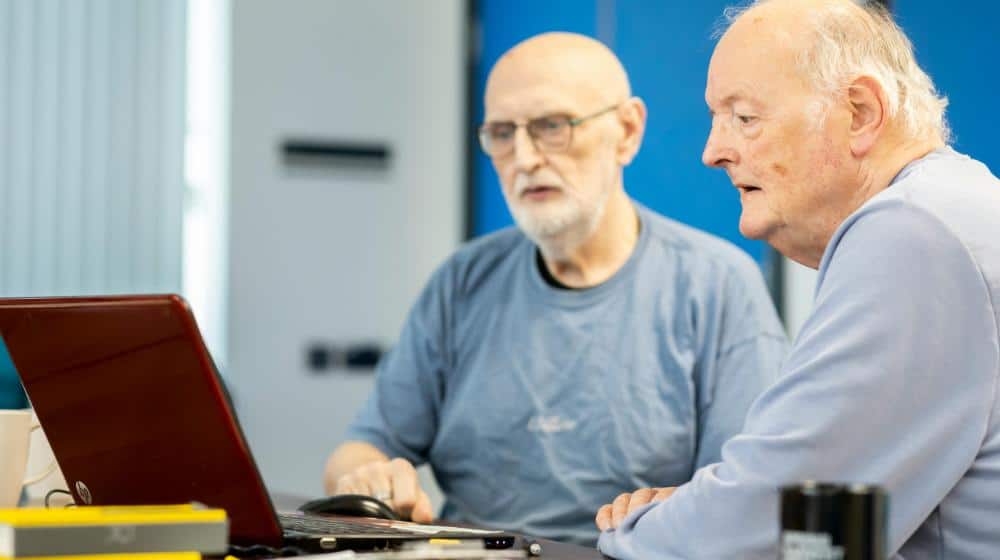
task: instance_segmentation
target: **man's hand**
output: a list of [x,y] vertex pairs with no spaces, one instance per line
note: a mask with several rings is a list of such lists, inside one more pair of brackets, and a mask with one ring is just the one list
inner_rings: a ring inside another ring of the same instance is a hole
[[360,466],[336,479],[334,494],[361,494],[373,496],[384,502],[398,512],[400,516],[418,523],[428,523],[432,521],[433,515],[430,500],[425,491],[420,487],[416,471],[410,462],[402,458],[396,458],[391,460],[380,460],[367,463]]
[[660,488],[644,488],[631,493],[624,493],[619,495],[612,504],[606,504],[599,509],[595,520],[596,524],[600,531],[616,528],[622,523],[626,516],[642,506],[652,502],[665,501],[677,489],[673,487],[662,487]]

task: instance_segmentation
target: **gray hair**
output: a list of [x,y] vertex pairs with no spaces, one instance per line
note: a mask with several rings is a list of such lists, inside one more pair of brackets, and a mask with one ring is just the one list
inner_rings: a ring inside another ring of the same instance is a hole
[[[806,20],[813,37],[812,43],[798,54],[797,62],[803,77],[829,102],[837,96],[845,94],[849,81],[860,74],[870,76],[881,85],[888,97],[888,117],[897,121],[905,134],[915,139],[937,138],[946,143],[952,138],[945,115],[948,99],[939,95],[931,79],[917,64],[911,42],[886,9],[877,3],[851,1],[828,2],[821,8],[810,12]],[[746,6],[727,8],[724,13],[726,28],[749,9],[771,0],[757,0]],[[819,113],[825,113],[825,106]]]

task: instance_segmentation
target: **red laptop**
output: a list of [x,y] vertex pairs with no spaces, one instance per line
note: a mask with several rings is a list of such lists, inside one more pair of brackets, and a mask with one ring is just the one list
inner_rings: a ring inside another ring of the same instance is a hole
[[276,513],[187,303],[175,295],[0,299],[0,333],[77,503],[100,505],[167,504],[195,501],[227,510],[233,544],[279,546],[290,544],[326,549],[379,547],[406,540],[433,538],[483,539],[488,548],[511,547],[515,537],[501,532],[429,527],[387,520],[297,513]]

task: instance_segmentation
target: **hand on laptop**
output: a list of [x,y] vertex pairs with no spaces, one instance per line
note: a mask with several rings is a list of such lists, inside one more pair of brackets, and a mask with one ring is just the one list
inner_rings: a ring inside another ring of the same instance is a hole
[[418,523],[430,523],[433,519],[432,507],[428,495],[420,486],[415,468],[410,462],[402,458],[396,458],[391,460],[382,460],[366,463],[339,477],[336,481],[334,494],[363,494],[373,496],[390,506],[402,517]]
[[675,491],[676,487],[660,487],[656,488],[644,488],[631,493],[624,493],[619,495],[612,504],[606,504],[599,509],[596,517],[595,522],[600,531],[617,528],[628,515],[637,509],[651,502],[665,501]]

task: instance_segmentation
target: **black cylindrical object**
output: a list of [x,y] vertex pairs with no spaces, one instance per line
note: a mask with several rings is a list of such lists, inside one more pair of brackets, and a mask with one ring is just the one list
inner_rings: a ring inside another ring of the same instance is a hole
[[868,485],[823,483],[810,481],[781,488],[781,542],[782,560],[886,560],[888,497],[880,487]]

